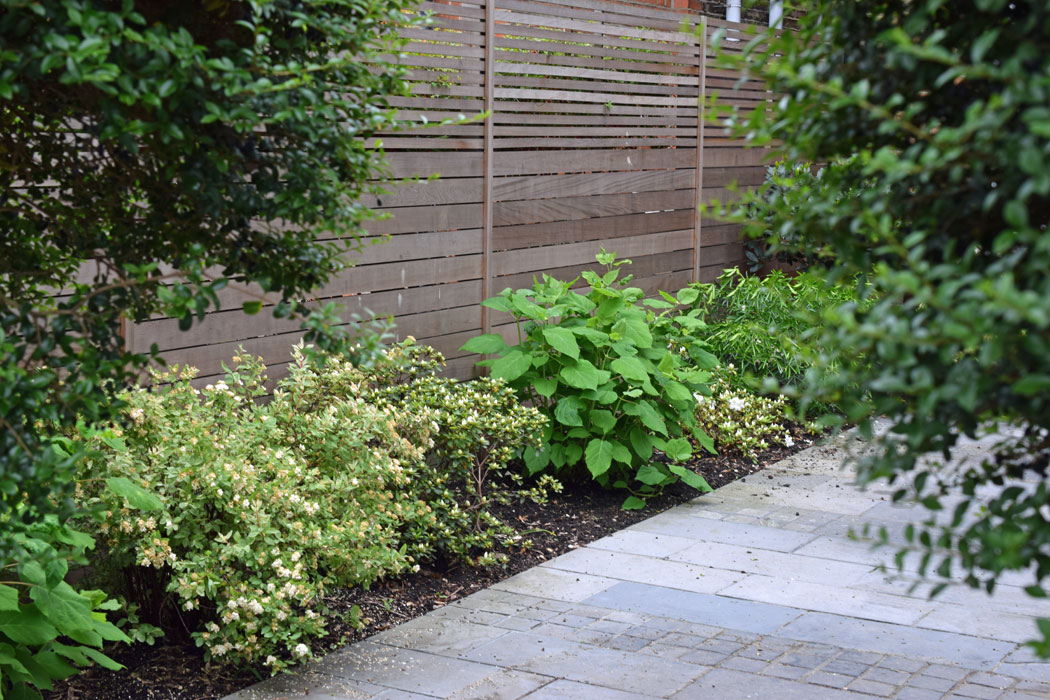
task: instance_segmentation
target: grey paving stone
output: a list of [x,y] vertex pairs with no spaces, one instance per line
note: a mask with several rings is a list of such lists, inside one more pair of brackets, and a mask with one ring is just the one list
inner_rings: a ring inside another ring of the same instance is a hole
[[892,567],[893,563],[893,552],[886,548],[874,550],[870,543],[860,542],[841,537],[818,536],[808,543],[794,550],[793,553],[810,557],[828,559],[834,561],[868,565],[873,567],[881,565]]
[[690,650],[685,647],[671,645],[660,642],[653,642],[639,650],[643,653],[664,658],[677,659]]
[[1014,646],[1009,643],[982,639],[952,633],[914,628],[886,623],[830,615],[823,613],[807,613],[779,630],[778,635],[819,642],[831,643],[842,647],[958,663],[975,670],[992,670]]
[[719,664],[720,667],[745,672],[757,673],[769,665],[769,662],[759,659],[736,656],[732,656],[727,658]]
[[504,629],[522,631],[529,630],[535,628],[540,622],[536,620],[518,616],[512,615],[503,618],[490,623],[494,626],[499,627]]
[[831,585],[763,575],[752,575],[718,592],[722,595],[807,610],[900,624],[913,624],[935,608],[935,603],[905,597],[853,589],[840,585]]
[[852,676],[838,674],[820,670],[810,675],[807,679],[808,683],[835,688],[843,689],[853,680]]
[[884,657],[882,654],[854,649],[844,649],[838,657],[840,660],[849,661],[866,665],[874,665],[882,661]]
[[668,632],[667,630],[642,624],[629,627],[624,633],[628,635],[652,641],[655,640],[661,640],[667,643],[674,643],[669,639],[679,637],[686,639],[694,639],[698,642],[700,640],[689,635],[676,632]]
[[432,700],[434,696],[405,691],[394,689],[388,689],[372,697],[372,700]]
[[1028,693],[1017,691],[1010,691],[1002,696],[1002,700],[1046,700],[1050,695],[1042,694],[1044,695],[1033,695]]
[[536,567],[522,572],[493,586],[495,590],[554,598],[566,602],[579,602],[616,584],[617,580],[573,572],[568,572],[542,567]]
[[970,670],[953,665],[937,664],[932,664],[922,672],[926,675],[939,677],[958,681],[969,675]]
[[671,560],[736,571],[745,571],[750,574],[762,574],[818,583],[847,584],[859,581],[873,569],[870,565],[841,562],[760,548],[703,541],[669,555]]
[[721,652],[702,649],[689,651],[678,657],[680,661],[693,664],[711,666],[717,665],[727,658],[727,654]]
[[741,700],[753,698],[757,700],[857,700],[863,699],[870,700],[870,696],[863,695],[853,692],[772,677],[767,677],[720,668],[716,668],[672,697],[676,700]]
[[[594,549],[645,554],[652,557],[663,558],[695,545],[695,540],[689,538],[663,534],[652,533],[628,529],[613,534],[590,543],[586,547]],[[693,562],[703,564],[706,562]]]
[[879,662],[879,666],[887,669],[900,671],[908,673],[914,673],[919,671],[927,665],[925,661],[905,657],[888,655]]
[[747,658],[753,658],[767,661],[771,661],[779,657],[783,652],[777,648],[769,648],[758,645],[752,645],[740,651],[738,655]]
[[417,692],[444,697],[477,683],[500,670],[491,666],[474,662],[381,645],[366,641],[330,655],[317,662],[317,671],[335,676],[411,692]]
[[945,692],[949,690],[956,685],[956,681],[935,676],[919,675],[914,677],[908,682],[908,686],[912,687]]
[[589,630],[609,633],[614,634],[621,634],[626,632],[630,629],[632,629],[632,625],[626,623],[614,621],[606,619],[602,619],[591,623],[587,628]]
[[525,696],[529,693],[550,683],[553,679],[549,677],[537,674],[514,670],[501,670],[475,684],[453,694],[448,700],[508,700]]
[[615,609],[677,617],[682,620],[758,633],[772,633],[800,614],[796,609],[762,603],[738,600],[708,594],[694,593],[645,584],[623,582],[612,586],[601,592],[586,599],[589,603]]
[[987,686],[970,683],[964,683],[955,688],[953,692],[961,696],[969,698],[976,698],[984,700],[994,700],[1000,696],[1003,692],[1001,689]]
[[727,639],[717,638],[712,638],[703,641],[699,644],[700,648],[711,651],[720,652],[727,655],[732,654],[745,647],[741,643]]
[[873,668],[864,675],[863,679],[885,683],[896,686],[905,684],[911,677],[910,673],[895,671],[884,668]]
[[290,697],[301,698],[305,700],[363,700],[383,691],[383,687],[361,682],[352,681],[322,673],[307,670],[292,674],[284,674],[273,677],[227,696],[226,700],[283,700]]
[[943,694],[938,691],[909,687],[905,687],[899,691],[896,696],[896,700],[940,700]]
[[601,550],[583,547],[544,563],[541,567],[607,577],[611,579],[666,586],[672,588],[704,593],[714,593],[743,578],[744,574],[738,571],[731,571],[625,552]]
[[373,641],[393,646],[442,655],[455,656],[474,648],[490,640],[508,633],[507,629],[457,620],[433,619],[428,615],[407,622],[373,637]]
[[1021,643],[1038,636],[1038,630],[1032,617],[1012,613],[997,609],[977,609],[967,606],[940,603],[916,624],[921,627],[961,633],[979,637]]
[[828,660],[826,656],[804,653],[792,652],[786,654],[778,660],[781,663],[808,669],[812,669],[816,668]]
[[868,680],[861,679],[853,682],[848,686],[848,689],[873,695],[884,697],[888,697],[893,694],[896,689],[895,685]]
[[814,535],[755,525],[708,520],[691,516],[676,509],[671,510],[635,525],[631,529],[646,532],[681,536],[699,540],[741,545],[785,552],[793,551],[814,539]]
[[1050,684],[1038,682],[1039,681],[1019,680],[1016,685],[1015,689],[1018,691],[1023,692],[1050,697]]
[[[653,696],[632,693],[586,684],[563,680],[557,680],[535,691],[527,696],[527,700],[650,700]],[[495,698],[492,700],[504,700],[504,698]]]
[[1044,683],[1050,683],[1050,663],[1016,663],[1004,662],[997,670],[998,672],[1026,680]]
[[869,666],[861,663],[840,659],[834,659],[821,668],[825,671],[852,677],[857,677],[867,671]]
[[794,666],[790,666],[777,663],[772,663],[765,668],[761,673],[769,676],[791,680],[797,680],[809,673],[810,669]]
[[991,673],[980,672],[970,675],[966,682],[1002,689],[1006,689],[1013,685],[1014,679],[1007,676]]
[[556,677],[624,691],[665,697],[672,694],[707,670],[703,667],[663,658],[596,647],[579,646],[574,649],[534,657],[520,666],[525,670]]
[[649,641],[638,637],[620,636],[611,639],[603,645],[609,648],[627,651],[637,651],[648,645]]
[[478,647],[465,655],[466,659],[492,665],[510,668],[520,666],[535,658],[578,649],[580,644],[551,635],[541,635],[530,632],[510,632],[510,633]]
[[561,613],[557,614],[547,621],[559,625],[578,628],[587,626],[593,623],[595,619],[591,617],[587,617],[574,614],[570,612]]

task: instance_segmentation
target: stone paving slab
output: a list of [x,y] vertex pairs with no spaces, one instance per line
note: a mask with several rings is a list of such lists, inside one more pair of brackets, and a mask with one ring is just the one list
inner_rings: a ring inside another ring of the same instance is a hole
[[[878,550],[849,536],[868,523],[886,527],[892,543],[905,523],[922,519],[926,512],[890,502],[890,488],[859,490],[839,467],[844,449],[863,449],[842,439],[837,444],[814,447],[747,478],[574,551],[311,664],[308,669],[269,680],[229,696],[228,700],[366,700],[456,699],[607,700],[700,699],[853,700],[877,698],[900,700],[1050,700],[1050,667],[1020,643],[1035,635],[1034,616],[1050,616],[1050,604],[1023,594],[1031,574],[1014,571],[992,596],[956,585],[929,601],[930,582],[917,582],[915,557],[906,558],[903,573],[892,568],[893,547]],[[961,458],[978,461],[993,437],[965,445]]]

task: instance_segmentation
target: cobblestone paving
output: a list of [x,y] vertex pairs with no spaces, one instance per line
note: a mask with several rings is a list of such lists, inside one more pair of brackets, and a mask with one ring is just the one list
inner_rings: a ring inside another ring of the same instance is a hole
[[[296,698],[455,699],[612,700],[676,699],[853,700],[865,698],[908,700],[1050,700],[1050,665],[1036,660],[1022,643],[1035,635],[1034,615],[1050,616],[1050,605],[1023,595],[1024,574],[1006,578],[993,597],[956,585],[931,601],[925,596],[929,584],[915,585],[910,562],[895,576],[878,567],[893,555],[847,536],[867,523],[886,527],[892,538],[916,512],[889,502],[887,490],[858,491],[838,469],[839,448],[813,448],[766,471],[584,547],[464,599],[322,659],[301,673],[270,680],[234,695],[229,700]],[[977,442],[964,453],[978,458],[984,446]]]

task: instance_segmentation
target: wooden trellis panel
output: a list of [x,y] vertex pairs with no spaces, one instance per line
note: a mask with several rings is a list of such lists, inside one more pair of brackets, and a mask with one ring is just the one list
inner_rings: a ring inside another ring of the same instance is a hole
[[[352,312],[394,316],[399,336],[412,335],[446,354],[451,376],[470,377],[474,360],[457,349],[475,333],[506,329],[507,316],[482,309],[478,302],[506,287],[525,287],[542,272],[569,279],[596,267],[594,257],[601,247],[633,260],[634,283],[650,292],[678,289],[693,280],[712,280],[722,269],[743,262],[742,248],[735,227],[700,220],[697,204],[730,195],[727,185],[755,185],[764,178],[763,154],[734,141],[699,109],[700,96],[761,108],[770,102],[759,84],[740,85],[735,76],[712,66],[708,38],[719,27],[737,35],[745,27],[649,7],[590,0],[450,0],[421,2],[419,11],[432,13],[429,26],[404,30],[408,42],[398,60],[410,70],[413,94],[392,100],[400,116],[416,127],[380,138],[395,178],[441,176],[435,181],[405,181],[369,204],[387,217],[369,224],[367,245],[351,267],[318,294],[318,300],[342,302]],[[222,295],[223,308],[186,334],[168,318],[137,325],[128,335],[135,351],[156,342],[169,361],[196,365],[205,382],[216,376],[239,344],[268,360],[272,376],[282,376],[290,347],[300,336],[295,323],[242,314],[238,307],[249,296],[230,289]],[[478,117],[488,111],[488,120],[433,126],[442,120]]]

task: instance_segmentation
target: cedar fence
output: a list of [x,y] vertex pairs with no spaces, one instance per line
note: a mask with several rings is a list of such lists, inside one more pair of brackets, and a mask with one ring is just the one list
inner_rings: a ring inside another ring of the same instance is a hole
[[[459,0],[452,2],[423,1],[418,9],[433,13],[430,26],[404,30],[408,44],[399,60],[410,68],[413,95],[393,100],[402,117],[421,124],[491,113],[485,122],[423,127],[381,139],[395,178],[441,176],[435,181],[408,181],[368,204],[390,216],[368,224],[368,244],[346,271],[317,293],[318,300],[343,302],[349,312],[394,316],[399,336],[412,335],[447,355],[450,376],[469,378],[475,358],[458,349],[478,332],[509,332],[509,317],[480,307],[479,302],[507,287],[527,286],[543,272],[568,280],[595,266],[594,257],[601,247],[633,261],[634,284],[651,293],[711,279],[743,259],[738,227],[704,220],[696,209],[701,202],[729,198],[728,184],[757,185],[764,178],[763,153],[732,140],[699,109],[699,96],[717,94],[721,102],[757,108],[769,101],[760,84],[738,85],[737,75],[714,67],[707,43],[718,28],[737,34],[749,26],[643,6],[588,0]],[[127,329],[129,348],[144,352],[155,342],[169,362],[197,366],[203,382],[219,374],[239,344],[266,360],[273,378],[283,376],[291,347],[301,336],[294,322],[242,314],[237,294],[228,294],[221,309],[187,332],[180,332],[174,319],[155,319]],[[683,31],[683,18],[704,26],[702,31]]]

